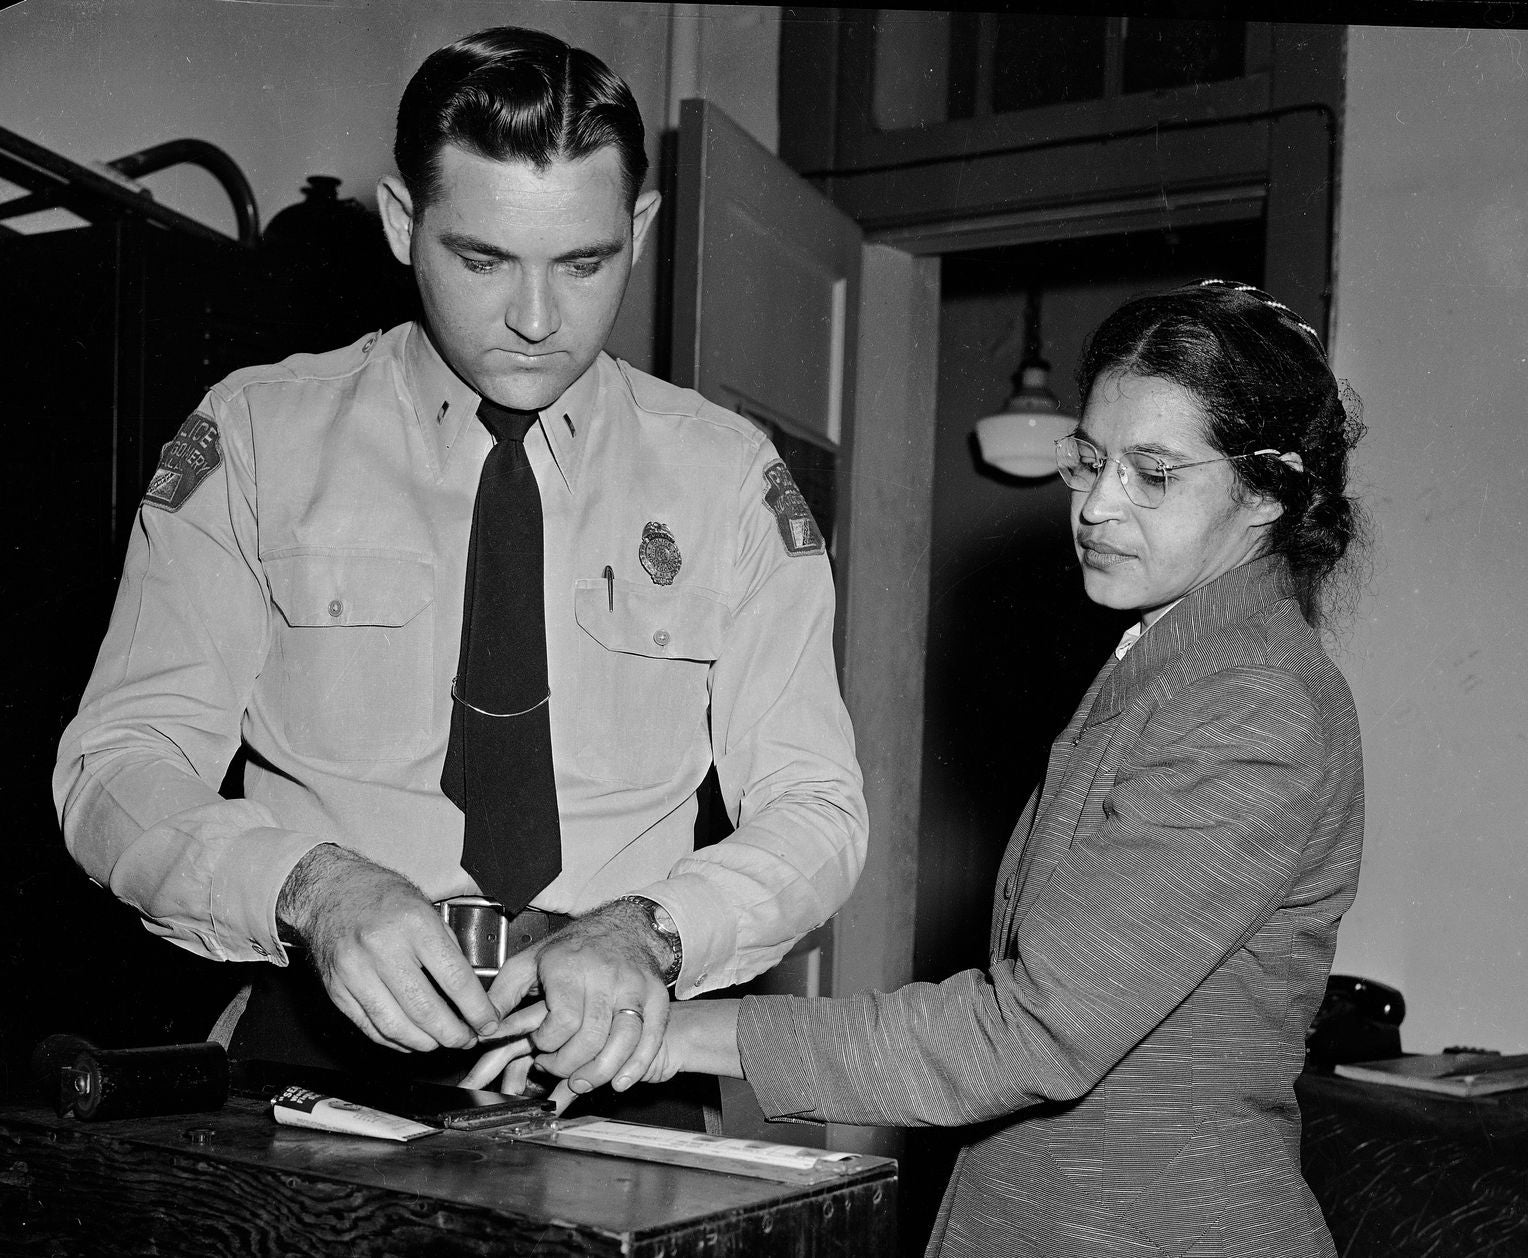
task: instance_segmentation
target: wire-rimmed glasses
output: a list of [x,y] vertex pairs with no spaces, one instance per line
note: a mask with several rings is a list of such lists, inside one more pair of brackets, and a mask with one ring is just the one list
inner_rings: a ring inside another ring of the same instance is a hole
[[1143,451],[1129,450],[1117,457],[1106,456],[1086,438],[1074,435],[1055,441],[1057,465],[1062,479],[1072,490],[1091,491],[1108,463],[1114,461],[1121,485],[1128,499],[1137,506],[1154,510],[1165,501],[1172,474],[1186,468],[1262,455],[1280,456],[1281,452],[1273,449],[1261,449],[1243,454],[1173,464]]

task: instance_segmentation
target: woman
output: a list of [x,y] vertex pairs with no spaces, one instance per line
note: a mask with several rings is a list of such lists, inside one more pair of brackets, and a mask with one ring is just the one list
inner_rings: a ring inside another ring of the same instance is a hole
[[1358,437],[1313,329],[1257,288],[1211,281],[1124,304],[1091,337],[1078,376],[1085,404],[1078,433],[1057,445],[1085,587],[1094,602],[1141,613],[1052,749],[1045,777],[1024,811],[999,873],[988,971],[843,999],[758,998],[677,1003],[651,1079],[690,1069],[748,1077],[767,1115],[865,1124],[970,1125],[928,1251],[946,1255],[1331,1255],[1334,1246],[1299,1169],[1299,1118],[1292,1083],[1302,1067],[1304,1034],[1323,993],[1339,921],[1356,891],[1362,828],[1360,732],[1348,688],[1313,631],[1331,578],[1358,527],[1346,489],[1347,454]]

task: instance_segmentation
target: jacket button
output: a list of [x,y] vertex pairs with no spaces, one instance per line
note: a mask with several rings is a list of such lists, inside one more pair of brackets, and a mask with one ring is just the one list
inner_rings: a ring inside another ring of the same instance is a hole
[[331,618],[337,618],[341,616],[344,610],[342,601],[338,599],[333,599],[328,605],[328,613]]
[[653,642],[660,647],[664,647],[671,641],[671,635],[667,630],[659,629],[653,635]]

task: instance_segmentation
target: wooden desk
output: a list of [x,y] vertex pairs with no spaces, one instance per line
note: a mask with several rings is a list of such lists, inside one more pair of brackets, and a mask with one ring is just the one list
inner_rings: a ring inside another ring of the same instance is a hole
[[430,1255],[631,1255],[635,1258],[854,1255],[877,1258],[895,1252],[896,1163],[865,1157],[844,1177],[810,1187],[517,1142],[486,1132],[444,1132],[407,1145],[278,1126],[254,1100],[233,1098],[217,1113],[84,1124],[40,1108],[0,1108],[0,1253],[49,1256],[210,1255]]
[[1464,1099],[1309,1073],[1296,1082],[1303,1117],[1302,1160],[1304,1174],[1325,1215],[1339,1254],[1348,1258],[1523,1258],[1528,1254],[1528,1090]]

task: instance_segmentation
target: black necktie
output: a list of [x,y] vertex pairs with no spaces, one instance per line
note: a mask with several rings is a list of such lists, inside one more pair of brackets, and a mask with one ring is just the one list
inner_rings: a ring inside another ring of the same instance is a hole
[[481,472],[469,545],[460,652],[442,789],[466,814],[462,863],[484,893],[514,915],[558,875],[561,867],[561,841],[551,753],[543,588],[542,512],[538,487],[522,446],[525,434],[538,417],[535,412],[511,411],[484,398],[477,415],[496,440]]

